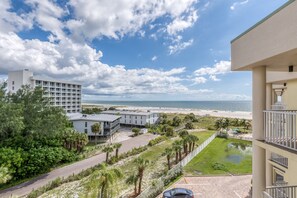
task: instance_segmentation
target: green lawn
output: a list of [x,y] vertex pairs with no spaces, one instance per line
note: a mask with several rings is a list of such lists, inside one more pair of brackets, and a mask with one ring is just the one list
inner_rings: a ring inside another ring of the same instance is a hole
[[198,145],[202,144],[202,143],[215,133],[214,131],[204,131],[200,132],[192,132],[190,133],[196,136],[199,138]]
[[214,175],[231,174],[235,175],[242,174],[248,174],[252,172],[252,157],[251,142],[241,140],[229,139],[217,138],[212,142],[198,155],[186,166],[184,168],[185,175]]

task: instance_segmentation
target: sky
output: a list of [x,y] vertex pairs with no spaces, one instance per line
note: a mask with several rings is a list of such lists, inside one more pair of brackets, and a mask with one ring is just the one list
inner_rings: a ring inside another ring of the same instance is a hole
[[83,100],[90,100],[207,100],[251,100],[251,72],[231,72],[230,41],[286,2],[285,0],[139,0],[0,0],[0,80],[6,80],[8,71],[28,69],[39,75],[81,83],[83,88]]

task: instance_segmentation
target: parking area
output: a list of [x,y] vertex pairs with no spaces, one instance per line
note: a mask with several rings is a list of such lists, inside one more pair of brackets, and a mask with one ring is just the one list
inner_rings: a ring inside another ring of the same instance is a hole
[[242,176],[227,176],[205,177],[183,177],[169,188],[167,189],[176,188],[186,188],[192,190],[195,198],[250,198],[251,181],[252,177],[251,175],[246,175]]
[[114,134],[112,138],[110,143],[115,143],[124,141],[129,139],[132,138],[133,133],[132,132],[132,128],[130,127],[122,127],[122,125],[118,132]]

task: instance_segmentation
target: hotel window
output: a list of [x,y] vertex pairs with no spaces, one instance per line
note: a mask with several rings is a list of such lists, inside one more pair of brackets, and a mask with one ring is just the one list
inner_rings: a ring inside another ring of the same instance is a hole
[[14,85],[14,81],[12,81],[12,85]]
[[88,129],[86,129],[83,131],[87,134],[88,133]]
[[87,127],[87,122],[85,122],[85,127]]
[[14,90],[14,86],[12,86],[12,90]]

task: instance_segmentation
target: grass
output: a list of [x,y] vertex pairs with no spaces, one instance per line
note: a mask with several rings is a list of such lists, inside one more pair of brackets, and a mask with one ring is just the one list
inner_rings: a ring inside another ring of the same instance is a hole
[[194,135],[199,138],[198,145],[202,144],[202,143],[215,133],[214,131],[209,131],[195,132],[196,131],[189,133],[193,135]]
[[[186,166],[184,168],[185,175],[191,175],[195,176],[200,175],[223,175],[230,174],[234,175],[245,174],[250,174],[252,171],[252,161],[251,142],[241,140],[229,139],[217,138],[212,142],[198,155]],[[235,144],[242,148],[247,147],[244,152],[239,150],[241,149],[231,148],[230,146],[231,143]],[[217,163],[217,167],[215,169],[213,165]],[[233,162],[230,160],[233,159]]]

